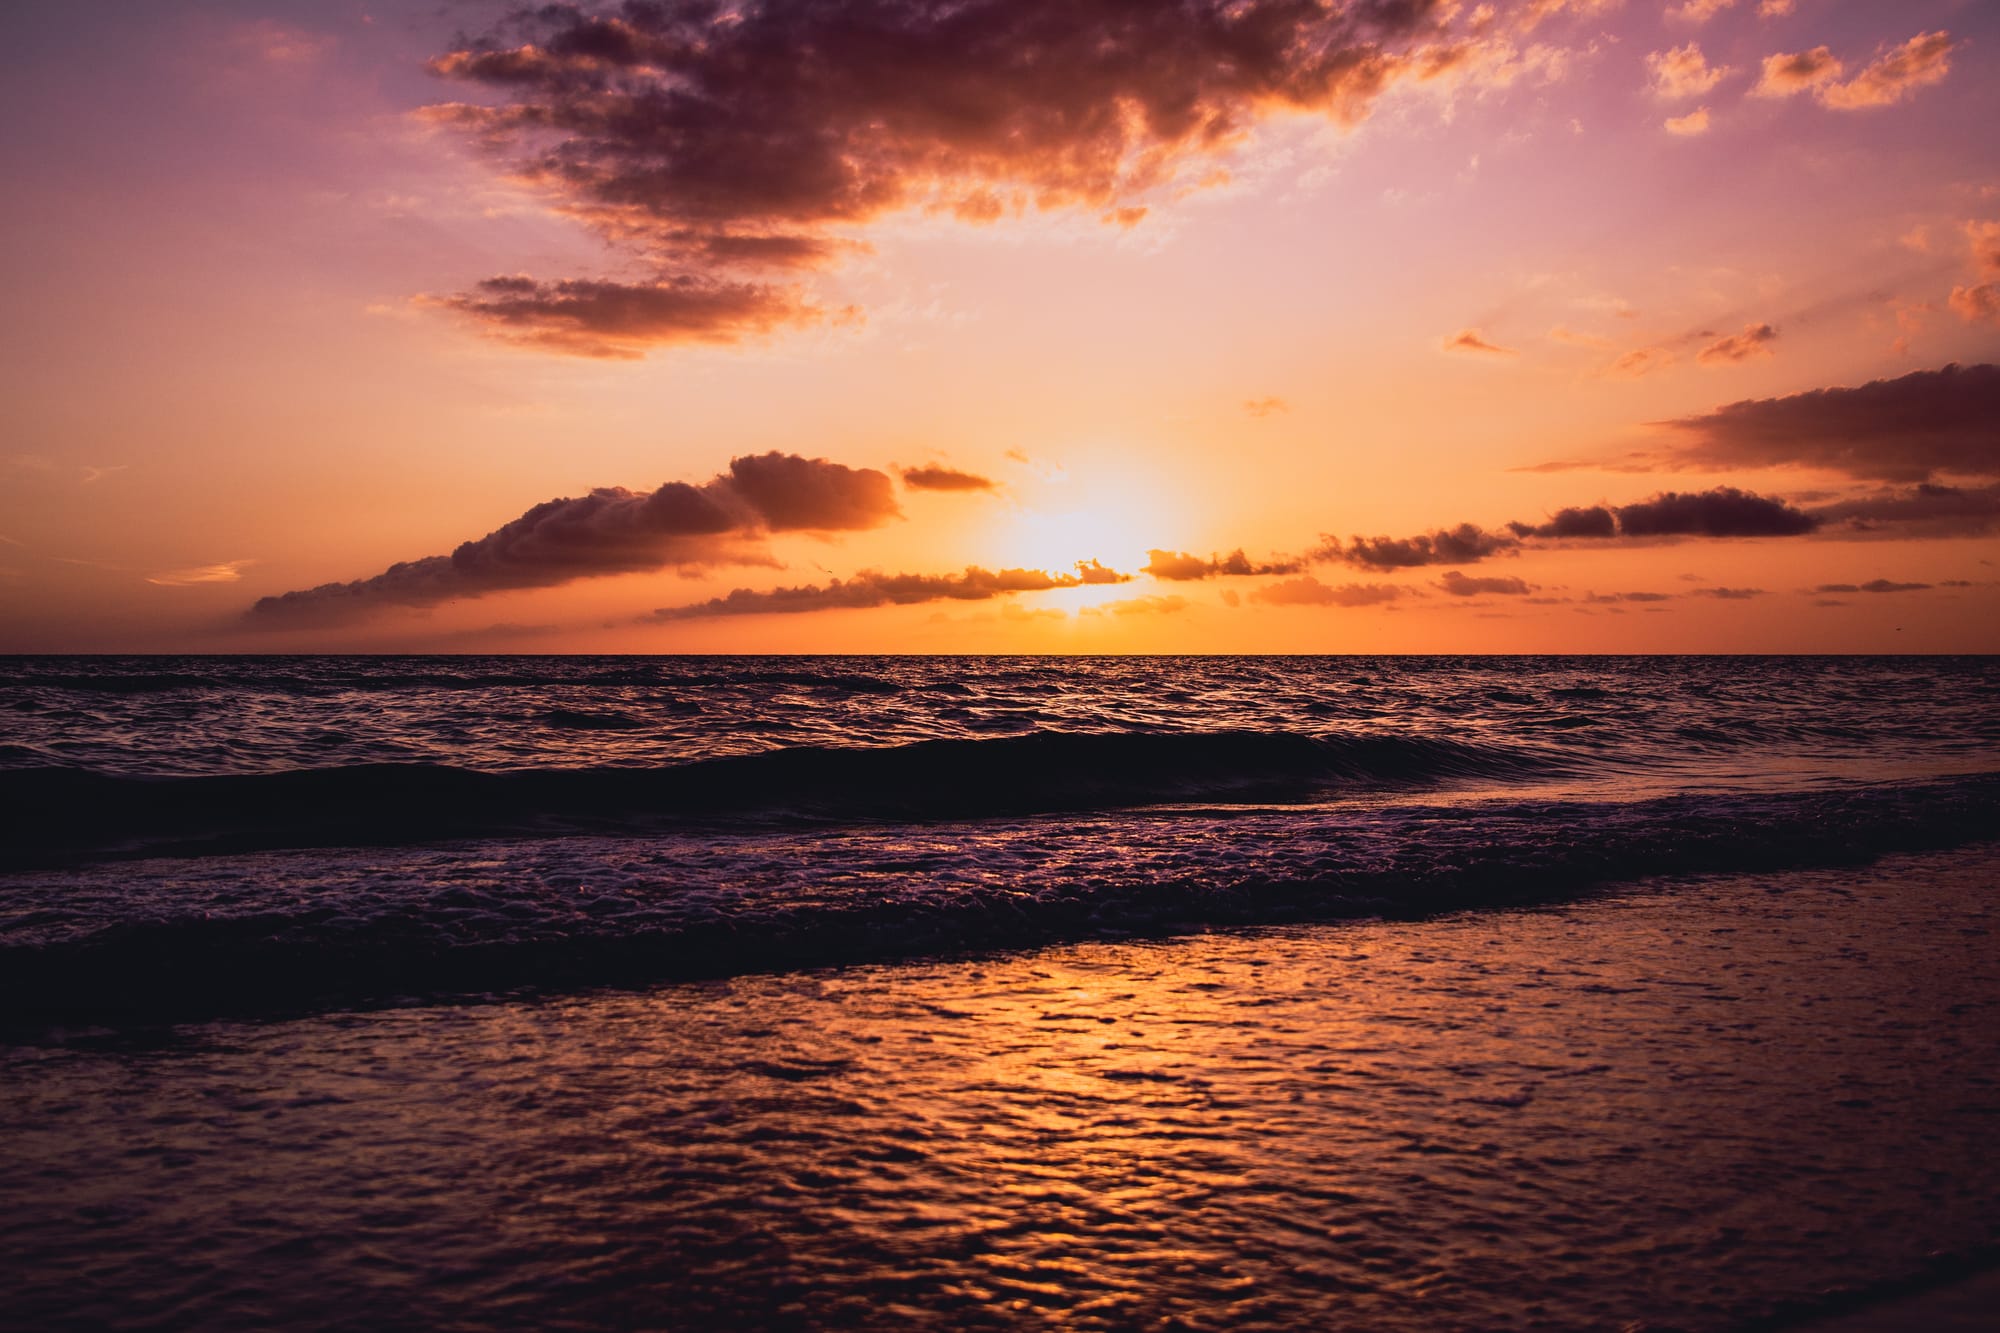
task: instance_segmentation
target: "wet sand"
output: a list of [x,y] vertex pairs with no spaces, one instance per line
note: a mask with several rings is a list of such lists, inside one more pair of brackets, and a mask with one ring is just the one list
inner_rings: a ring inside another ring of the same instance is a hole
[[760,977],[623,992],[186,1027],[151,1042],[91,1037],[0,1054],[0,1321],[17,1327],[158,1322],[216,1327],[1003,1326],[1725,1329],[1885,1317],[1899,1285],[2000,1239],[2000,1041],[1994,854],[1978,849],[1839,871],[1659,884],[1562,908],[1067,947],[1020,955]]

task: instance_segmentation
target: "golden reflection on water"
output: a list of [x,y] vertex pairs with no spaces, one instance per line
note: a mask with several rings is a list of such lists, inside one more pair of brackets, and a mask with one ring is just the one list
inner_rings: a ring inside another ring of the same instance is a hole
[[[670,1325],[1364,1327],[1385,1329],[1736,1325],[1863,1275],[1894,1275],[1999,1223],[2000,1168],[1989,1148],[1994,1046],[1991,863],[1967,852],[1928,876],[1881,872],[1714,884],[1554,911],[1071,947],[1013,956],[212,1029],[185,1052],[140,1057],[45,1051],[8,1090],[5,1195],[24,1204],[0,1228],[21,1309],[212,1316],[251,1298],[268,1322],[296,1321],[333,1291],[357,1320]],[[82,1298],[59,1278],[91,1252],[133,1256]]]

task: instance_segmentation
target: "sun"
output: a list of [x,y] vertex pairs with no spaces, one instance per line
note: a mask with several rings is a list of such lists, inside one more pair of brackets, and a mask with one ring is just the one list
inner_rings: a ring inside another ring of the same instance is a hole
[[1014,511],[996,516],[982,548],[997,566],[1037,569],[1058,575],[1073,573],[1080,562],[1095,561],[1130,576],[1148,564],[1150,549],[1175,547],[1182,534],[1181,507],[1149,480],[1136,483],[1120,478],[1091,483],[1072,474],[1064,482],[1048,486],[1042,495],[1028,497]]

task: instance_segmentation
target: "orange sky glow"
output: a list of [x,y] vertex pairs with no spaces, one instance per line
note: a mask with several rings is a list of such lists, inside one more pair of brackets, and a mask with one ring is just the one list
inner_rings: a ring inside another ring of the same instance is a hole
[[0,439],[0,652],[1469,652],[2000,651],[2000,135],[2000,8],[1974,0],[1521,0],[1273,0],[583,4],[572,6],[206,3],[117,9],[33,2],[16,11],[3,63],[7,430]]

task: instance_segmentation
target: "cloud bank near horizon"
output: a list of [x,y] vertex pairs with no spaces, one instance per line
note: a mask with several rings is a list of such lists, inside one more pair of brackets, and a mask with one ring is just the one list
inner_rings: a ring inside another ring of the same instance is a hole
[[372,578],[332,583],[259,599],[244,616],[246,625],[272,629],[308,628],[352,622],[392,608],[417,608],[505,591],[557,586],[583,579],[673,567],[696,569],[721,564],[774,564],[763,539],[771,534],[793,532],[824,534],[871,529],[901,516],[890,480],[884,473],[775,451],[733,459],[727,470],[700,486],[671,481],[648,493],[613,487],[542,502],[494,531],[443,554],[399,563]]

